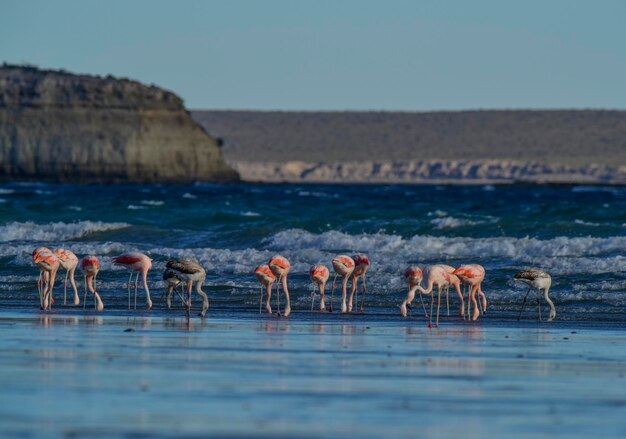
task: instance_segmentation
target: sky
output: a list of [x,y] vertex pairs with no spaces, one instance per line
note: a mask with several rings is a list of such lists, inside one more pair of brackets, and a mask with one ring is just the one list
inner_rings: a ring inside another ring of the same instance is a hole
[[626,109],[626,1],[528,0],[417,1],[391,0],[254,0],[176,1],[12,0],[4,2],[0,19],[0,62],[33,64],[43,68],[62,68],[73,72],[126,77],[168,88],[183,98],[188,108],[200,109],[438,111],[443,110],[525,108],[591,108]]

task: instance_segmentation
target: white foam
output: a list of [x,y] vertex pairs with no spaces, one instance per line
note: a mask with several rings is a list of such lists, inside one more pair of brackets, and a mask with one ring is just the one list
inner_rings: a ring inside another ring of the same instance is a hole
[[149,206],[156,206],[154,207],[162,206],[166,203],[165,202],[161,200],[143,200],[142,199],[141,204]]
[[7,195],[15,193],[15,190],[13,189],[8,189],[0,188],[0,195]]
[[139,205],[135,205],[131,204],[127,206],[128,211],[129,210],[140,210],[147,209],[147,207]]
[[189,199],[196,199],[197,197],[197,196],[187,192],[182,195],[182,198]]
[[462,219],[446,216],[448,217],[444,217],[436,218],[429,222],[434,225],[436,229],[442,230],[476,225],[483,224],[483,221],[474,221],[466,219]]
[[248,217],[257,217],[261,216],[261,214],[256,212],[248,211],[247,211],[240,213],[241,216]]
[[594,222],[590,222],[578,219],[576,219],[575,218],[574,223],[579,225],[596,227],[599,226],[603,226],[603,224]]
[[123,223],[108,223],[97,221],[80,221],[82,222],[70,223],[61,222],[42,224],[37,224],[33,222],[13,222],[0,226],[0,242],[16,241],[20,240],[41,242],[50,241],[60,241],[81,238],[93,233],[108,231],[129,227],[131,224]]
[[71,210],[79,212],[82,211],[82,207],[78,206],[68,206],[68,209]]

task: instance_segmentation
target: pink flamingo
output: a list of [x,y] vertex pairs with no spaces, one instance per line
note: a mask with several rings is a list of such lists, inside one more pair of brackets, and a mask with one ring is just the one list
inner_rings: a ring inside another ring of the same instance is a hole
[[[39,276],[37,281],[38,293],[40,301],[40,306],[43,310],[43,301],[42,288],[44,284],[48,282],[48,273],[43,270],[39,267],[38,268],[40,269]],[[44,247],[38,247],[32,252],[32,256],[33,262],[37,259],[38,255],[43,252],[51,252],[50,248]],[[35,263],[37,266],[36,262]]]
[[288,260],[282,256],[276,255],[269,261],[268,265],[273,274],[277,277],[279,282],[277,285],[277,316],[280,316],[280,288],[281,282],[286,298],[286,304],[284,312],[285,317],[288,317],[291,313],[289,292],[287,284],[287,277],[290,270],[291,266]]
[[450,315],[449,306],[449,293],[450,285],[454,285],[458,296],[461,303],[460,311],[460,315],[464,317],[464,299],[460,287],[460,279],[454,274],[455,268],[451,266],[443,264],[439,264],[450,274],[450,281],[446,289],[446,295],[447,313],[448,317]]
[[324,296],[325,285],[329,278],[330,274],[328,268],[324,265],[316,265],[310,268],[310,273],[311,279],[314,285],[312,295],[312,300],[311,311],[313,311],[315,295],[315,286],[318,286],[320,291],[320,311],[326,311]]
[[33,253],[33,260],[40,270],[40,276],[46,281],[45,286],[41,294],[40,301],[41,307],[44,311],[50,309],[54,302],[52,293],[57,272],[60,266],[60,262],[57,256],[53,252],[46,248],[38,248]]
[[259,310],[259,314],[261,314],[261,311],[263,299],[263,286],[266,288],[267,292],[266,310],[268,314],[272,314],[270,302],[273,284],[277,279],[270,269],[268,265],[259,265],[255,270],[255,274],[257,278],[262,285],[261,290],[261,296]]
[[130,293],[133,273],[136,272],[137,274],[135,281],[134,309],[136,310],[137,300],[138,278],[140,273],[142,274],[143,284],[147,299],[147,309],[149,310],[153,307],[147,282],[147,275],[148,271],[152,266],[152,260],[144,254],[139,252],[128,252],[113,258],[112,259],[113,264],[123,266],[127,268],[131,271],[128,284],[128,308],[130,311],[131,297]]
[[332,264],[336,273],[333,280],[331,291],[331,300],[330,311],[332,312],[333,308],[332,306],[336,277],[338,275],[342,277],[342,301],[341,312],[346,313],[348,309],[346,304],[347,288],[348,279],[354,271],[355,267],[355,261],[350,257],[346,255],[339,255],[332,259]]
[[[363,311],[364,307],[364,301],[366,290],[366,285],[365,274],[368,269],[370,264],[369,260],[367,256],[363,254],[357,254],[352,256],[355,263],[355,267],[352,276],[352,284],[351,293],[349,299],[348,307],[348,311],[351,312],[353,307],[353,296],[357,291],[358,279],[362,277],[363,287],[362,293],[361,312]],[[358,298],[356,302],[358,306]]]
[[476,321],[480,314],[481,309],[478,304],[476,298],[477,291],[482,300],[482,309],[483,313],[486,311],[487,305],[486,297],[482,290],[481,285],[485,277],[485,270],[481,265],[475,264],[470,264],[466,265],[463,265],[455,270],[453,274],[457,276],[463,283],[468,285],[468,319],[470,318],[471,308],[471,304],[475,305],[471,320]]
[[[406,298],[403,302],[400,307],[400,312],[403,317],[407,317],[407,308],[411,309],[411,304],[414,299],[417,288],[421,283],[423,278],[423,274],[422,270],[418,267],[414,266],[409,266],[406,270],[404,274],[405,279],[409,285],[409,290]],[[420,300],[422,304],[426,318],[428,318],[428,314],[426,311],[425,306],[422,299],[422,295],[420,293]]]
[[91,255],[83,258],[80,264],[80,267],[84,277],[84,282],[85,286],[83,302],[83,310],[86,306],[86,298],[88,289],[94,296],[94,303],[96,311],[103,311],[104,307],[103,303],[96,289],[96,278],[100,268],[100,262],[96,256]]
[[199,316],[204,317],[209,307],[209,302],[207,294],[202,289],[202,284],[206,278],[206,272],[198,260],[191,258],[182,258],[184,259],[171,260],[166,263],[166,268],[173,270],[179,278],[187,284],[187,313],[189,316],[191,309],[191,294],[193,290],[193,284],[196,283],[196,292],[203,298],[203,306]]
[[64,306],[66,304],[68,277],[74,292],[74,305],[79,305],[80,301],[74,277],[78,262],[77,256],[72,252],[65,249],[58,249],[54,251],[54,253],[60,261],[60,267],[67,271],[64,282]]
[[423,294],[431,294],[431,309],[430,314],[429,327],[432,327],[432,317],[434,297],[433,288],[436,286],[438,290],[438,302],[436,324],[438,328],[438,324],[441,301],[441,289],[449,287],[452,283],[456,287],[459,295],[461,296],[459,282],[458,278],[451,276],[443,265],[434,265],[427,268],[427,288],[423,289],[420,285],[416,288]]

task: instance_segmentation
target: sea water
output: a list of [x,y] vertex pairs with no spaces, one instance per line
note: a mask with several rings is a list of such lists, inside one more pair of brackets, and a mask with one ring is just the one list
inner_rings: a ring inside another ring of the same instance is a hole
[[[54,185],[18,183],[0,187],[0,437],[87,438],[196,437],[444,437],[625,437],[626,356],[624,352],[626,290],[626,187],[570,186],[377,186],[211,185]],[[489,300],[488,312],[475,323],[460,319],[456,295],[450,296],[451,316],[443,310],[439,328],[428,328],[417,301],[409,318],[400,318],[398,307],[408,291],[402,275],[406,266],[436,264],[482,263],[487,272],[483,288]],[[32,250],[40,245],[68,248],[81,257],[93,253],[103,262],[97,285],[106,310],[96,313],[90,297],[87,308],[62,305],[62,272],[55,288],[56,304],[52,311],[40,312],[36,284],[38,272],[31,259]],[[370,260],[364,311],[350,314],[311,312],[310,265],[329,262],[336,254],[366,253]],[[168,258],[197,257],[208,272],[204,288],[212,302],[206,318],[195,316],[201,305],[195,295],[194,314],[188,320],[180,300],[168,311],[161,298],[164,287],[161,276]],[[280,253],[293,263],[289,278],[293,312],[289,318],[258,314],[260,293],[253,269]],[[538,322],[537,304],[532,299],[520,323],[516,318],[526,288],[511,279],[518,269],[539,267],[551,273],[557,317],[552,323]],[[155,307],[146,312],[140,288],[138,310],[127,310],[128,272],[111,264],[112,257],[127,251],[143,251],[155,261],[148,279]]]
[[[168,258],[195,257],[203,264],[208,274],[204,289],[209,295],[212,310],[257,311],[260,293],[253,269],[278,253],[288,258],[293,266],[289,278],[294,319],[299,311],[310,310],[312,286],[308,273],[309,266],[324,263],[332,270],[330,261],[336,254],[366,253],[370,258],[365,305],[369,313],[395,314],[407,291],[403,275],[406,266],[444,263],[454,266],[469,263],[483,264],[487,272],[483,288],[489,298],[489,314],[506,318],[514,315],[527,289],[511,280],[518,270],[537,266],[553,276],[551,295],[557,306],[559,320],[603,320],[626,321],[626,188],[594,186],[517,186],[287,185],[232,185],[198,184],[182,186],[148,185],[62,185],[20,183],[0,185],[0,307],[15,310],[37,310],[36,270],[30,254],[38,246],[70,249],[80,257],[90,254],[99,256],[102,266],[97,285],[108,312],[127,308],[127,270],[111,265],[111,258],[126,251],[142,251],[155,261],[147,279],[156,303],[152,315],[166,315],[159,301],[164,288],[161,276]],[[63,271],[55,291],[57,302],[62,293]],[[144,304],[144,292],[139,290],[139,304]],[[455,295],[451,305],[457,306]]]

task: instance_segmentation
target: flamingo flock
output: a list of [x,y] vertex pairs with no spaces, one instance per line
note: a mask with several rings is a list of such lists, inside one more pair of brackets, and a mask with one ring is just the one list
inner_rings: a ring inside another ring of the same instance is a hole
[[[449,289],[453,287],[459,300],[459,313],[464,320],[475,321],[488,310],[487,298],[481,287],[485,277],[485,268],[477,264],[461,265],[458,269],[443,263],[422,268],[412,265],[405,270],[404,276],[409,288],[406,297],[399,306],[401,317],[408,317],[417,292],[429,327],[433,327],[433,315],[435,315],[434,326],[439,326],[442,293],[445,293],[446,313],[450,317]],[[53,289],[58,270],[62,268],[65,272],[63,304],[67,304],[67,288],[69,282],[74,292],[73,305],[80,305],[80,299],[74,278],[76,269],[80,267],[84,280],[83,309],[87,308],[87,292],[93,294],[95,311],[104,311],[104,304],[97,288],[96,279],[101,267],[99,259],[93,255],[86,256],[81,260],[68,249],[51,250],[45,247],[39,247],[32,252],[33,261],[40,271],[37,283],[40,308],[45,311],[51,310],[55,303]],[[171,309],[171,296],[175,291],[190,316],[193,290],[202,298],[202,307],[199,315],[204,317],[209,308],[209,298],[202,288],[208,274],[200,262],[192,257],[168,260],[162,277],[166,287],[163,295],[168,309]],[[367,289],[366,274],[370,266],[368,255],[358,254],[350,256],[341,253],[330,261],[335,274],[332,283],[328,311],[333,313],[334,293],[337,277],[341,277],[341,313],[346,314],[356,309],[363,313]],[[261,285],[259,313],[262,313],[264,302],[266,313],[271,315],[273,311],[271,301],[273,289],[276,285],[276,315],[287,317],[291,315],[291,303],[288,281],[291,265],[288,259],[280,255],[274,255],[267,263],[256,267],[254,273]],[[141,252],[130,252],[113,257],[111,261],[113,265],[124,267],[131,272],[126,286],[128,294],[128,309],[136,309],[140,274],[145,293],[147,311],[153,308],[147,277],[153,260]],[[515,273],[514,280],[527,284],[529,288],[523,300],[518,319],[520,319],[531,290],[536,288],[539,320],[542,320],[541,307],[541,292],[550,309],[549,322],[556,317],[555,305],[549,296],[551,278],[549,274],[539,269],[528,269]],[[325,288],[331,273],[327,266],[319,264],[311,267],[309,274],[313,287],[311,298],[311,312],[315,306],[316,291],[319,291],[319,311],[326,312]],[[426,307],[422,296],[430,296],[430,313]],[[358,302],[359,279],[362,285],[360,307]],[[281,288],[284,295],[284,307],[281,314]],[[130,302],[133,282],[134,275],[134,302]],[[434,314],[435,289],[437,306]],[[348,296],[348,284],[351,280],[351,288]]]

